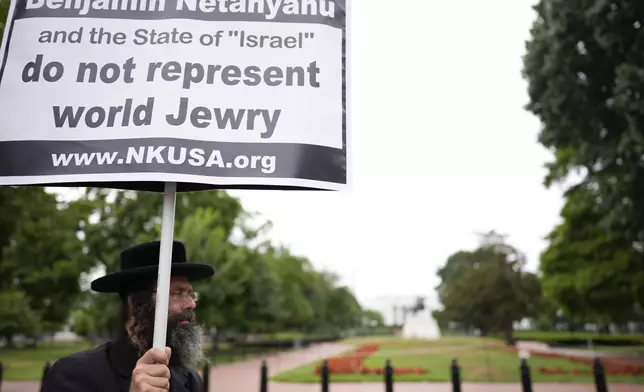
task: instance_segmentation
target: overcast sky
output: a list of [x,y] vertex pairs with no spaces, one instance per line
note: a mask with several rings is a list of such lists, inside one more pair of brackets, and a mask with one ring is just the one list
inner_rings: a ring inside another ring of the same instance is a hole
[[531,7],[537,0],[467,0],[455,1],[419,0],[352,0],[352,26],[352,90],[351,135],[353,151],[351,166],[354,181],[352,191],[339,193],[234,191],[247,209],[260,212],[274,223],[272,239],[289,245],[294,252],[308,257],[316,267],[336,271],[353,288],[361,301],[368,303],[376,297],[423,295],[434,297],[433,288],[437,283],[435,272],[452,252],[477,246],[477,233],[493,229],[508,235],[508,241],[528,254],[530,269],[536,269],[539,254],[545,245],[543,238],[557,222],[562,201],[560,189],[547,190],[542,186],[543,164],[551,155],[535,142],[540,123],[522,107],[527,101],[526,82],[521,78],[522,56],[535,13]]
[[543,238],[557,223],[562,202],[560,189],[546,190],[542,185],[544,163],[551,155],[536,142],[539,121],[522,108],[528,99],[526,84],[521,75],[522,57],[535,14],[531,7],[536,0],[472,0],[450,1],[424,0],[353,0],[352,5],[352,105],[353,189],[348,193],[234,192],[248,209],[260,211],[274,222],[273,238],[290,245],[295,252],[308,256],[316,266],[329,268],[340,273],[353,288],[362,302],[385,295],[433,295],[432,289],[436,284],[435,271],[452,252],[477,245],[476,233],[493,229],[508,235],[508,240],[527,254],[531,268],[536,270],[539,254],[545,245]]

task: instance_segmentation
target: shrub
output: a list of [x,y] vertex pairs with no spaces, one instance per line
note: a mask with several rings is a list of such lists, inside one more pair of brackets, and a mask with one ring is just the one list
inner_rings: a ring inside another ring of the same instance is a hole
[[587,345],[590,338],[595,346],[637,346],[644,345],[644,335],[633,335],[626,334],[618,335],[614,335],[580,332],[575,333],[565,332],[525,332],[521,331],[514,334],[515,339],[520,340],[535,341],[548,344],[554,346],[573,346],[578,347]]

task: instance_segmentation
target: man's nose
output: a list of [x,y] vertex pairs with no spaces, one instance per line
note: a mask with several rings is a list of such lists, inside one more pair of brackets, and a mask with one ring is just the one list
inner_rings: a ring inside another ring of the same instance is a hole
[[194,310],[196,307],[196,303],[195,299],[190,296],[188,296],[184,303],[184,308],[190,310]]

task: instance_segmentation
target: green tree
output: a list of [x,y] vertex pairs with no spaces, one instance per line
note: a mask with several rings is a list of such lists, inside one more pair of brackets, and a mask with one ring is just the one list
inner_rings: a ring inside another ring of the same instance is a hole
[[540,267],[545,295],[559,305],[569,319],[578,323],[590,321],[603,322],[627,322],[633,314],[638,288],[635,283],[641,278],[643,271],[638,270],[637,256],[627,240],[614,238],[598,224],[603,217],[597,211],[593,195],[583,188],[577,188],[570,192],[561,214],[562,222],[547,236],[550,242],[548,247],[542,254]]
[[444,275],[445,267],[438,271],[439,276],[446,276],[437,289],[443,308],[440,315],[443,326],[449,321],[462,323],[467,327],[473,327],[479,329],[483,335],[494,333],[503,333],[508,343],[513,343],[513,323],[531,315],[534,311],[534,302],[539,300],[540,288],[536,276],[523,270],[524,258],[522,254],[507,244],[483,245],[472,252],[461,251],[456,253],[457,257],[449,257],[447,264],[458,260],[459,266],[458,271]]
[[437,274],[441,282],[447,281],[456,276],[461,272],[466,270],[470,268],[473,261],[474,261],[472,252],[466,251],[459,251],[449,256],[444,266],[438,269]]
[[[217,272],[212,280],[196,283],[195,288],[199,295],[199,312],[201,321],[210,331],[242,333],[268,333],[289,330],[307,332],[335,331],[356,326],[361,321],[362,309],[349,289],[338,284],[338,277],[329,272],[315,271],[307,259],[292,254],[284,247],[276,247],[264,239],[271,222],[256,224],[257,216],[244,211],[239,201],[222,192],[197,192],[178,195],[176,218],[176,238],[186,243],[189,259],[212,264]],[[118,295],[108,296],[91,292],[79,293],[79,274],[98,267],[110,272],[118,269],[120,251],[136,243],[158,239],[160,232],[161,199],[159,194],[89,188],[83,190],[80,199],[68,205],[52,203],[52,195],[35,193],[36,200],[8,197],[7,211],[15,215],[17,199],[29,206],[35,203],[38,207],[25,209],[30,215],[48,218],[14,225],[14,220],[0,221],[0,233],[11,231],[12,238],[22,238],[16,244],[4,237],[0,238],[11,245],[3,248],[3,261],[0,270],[9,272],[1,277],[12,284],[17,280],[6,278],[20,273],[21,266],[16,260],[27,258],[37,260],[37,266],[56,265],[47,274],[39,270],[38,280],[31,276],[13,289],[15,298],[21,298],[23,288],[28,289],[25,293],[37,292],[38,285],[32,284],[52,275],[62,277],[54,283],[70,285],[69,298],[59,298],[60,292],[50,288],[51,296],[56,296],[56,303],[38,309],[37,316],[47,315],[46,320],[60,321],[70,319],[71,304],[77,304],[77,311],[71,315],[72,326],[81,334],[88,337],[110,337],[121,327]],[[51,241],[41,241],[34,246],[28,246],[46,232],[52,232]],[[0,313],[9,314],[11,309],[2,305],[7,301],[0,301]],[[58,232],[50,227],[55,222],[66,229]]]
[[557,302],[548,297],[545,294],[538,303],[538,310],[533,318],[537,330],[544,331],[555,331],[558,323],[565,321],[565,318],[558,313],[562,310],[561,309]]
[[439,310],[439,309],[432,311],[432,315],[436,321],[440,330],[442,334],[445,334],[449,328],[450,318],[448,313],[446,313],[444,309]]
[[277,270],[273,269],[266,256],[257,250],[245,248],[244,251],[248,270],[253,272],[249,274],[248,285],[245,291],[246,312],[245,313],[245,325],[244,332],[256,333],[277,332],[277,327],[279,323],[283,301]]
[[215,209],[201,208],[185,219],[178,235],[192,251],[191,257],[214,266],[217,271],[212,281],[197,284],[202,321],[210,328],[216,327],[219,335],[227,332],[248,333],[268,333],[282,331],[320,332],[352,327],[359,322],[362,311],[354,296],[348,289],[337,284],[337,277],[332,274],[315,271],[307,259],[293,255],[286,249],[261,241],[267,227],[261,224],[260,229],[250,229],[244,218],[238,221],[238,227],[244,235],[232,243],[218,222],[219,218]]
[[36,335],[41,329],[41,325],[40,318],[37,312],[31,309],[29,298],[22,291],[6,289],[0,292],[0,338],[4,338],[10,347],[13,345],[13,337],[20,334],[32,337]]
[[329,316],[329,322],[333,325],[338,332],[347,329],[356,328],[361,324],[363,312],[357,300],[349,288],[345,286],[337,286],[332,288],[329,296],[327,305]]
[[1,38],[5,31],[5,24],[7,17],[11,1],[0,1],[0,38]]
[[362,319],[365,325],[373,327],[385,327],[385,322],[382,313],[376,310],[372,309],[364,309],[362,313]]
[[[185,243],[191,259],[210,264],[217,270],[212,280],[196,283],[195,288],[199,295],[200,320],[208,328],[216,328],[220,334],[231,331],[250,331],[260,317],[249,310],[254,306],[251,302],[257,301],[253,296],[260,295],[258,287],[253,288],[253,282],[259,282],[261,278],[254,277],[254,267],[260,267],[259,276],[267,270],[256,259],[254,252],[245,245],[250,240],[246,235],[236,244],[230,241],[228,229],[221,225],[221,214],[215,208],[198,208],[185,219],[177,237]],[[273,294],[266,301],[275,301],[279,299]],[[273,305],[259,312],[266,312],[274,309]],[[242,233],[252,233],[252,230],[242,229]]]
[[280,292],[283,299],[280,317],[280,324],[284,331],[295,331],[305,328],[310,328],[314,325],[315,317],[315,310],[312,302],[305,296],[305,289],[310,282],[312,275],[313,268],[309,261],[305,258],[293,255],[285,248],[281,247],[276,249],[271,248],[268,253],[273,267],[277,272],[280,279]]
[[77,309],[72,312],[71,316],[72,324],[71,322],[72,331],[78,335],[87,338],[92,338],[93,334],[96,329],[96,321],[92,318],[91,314],[84,309]]
[[[537,17],[533,25],[524,60],[524,75],[528,82],[529,102],[526,108],[540,119],[542,127],[537,140],[554,154],[554,159],[546,165],[548,172],[544,182],[547,187],[557,183],[564,184],[573,172],[582,179],[566,193],[568,210],[575,209],[575,200],[584,200],[580,211],[575,211],[576,223],[565,222],[550,235],[553,241],[559,241],[544,256],[544,270],[548,277],[547,293],[559,299],[569,313],[622,320],[626,308],[644,305],[644,257],[644,167],[641,162],[644,151],[644,63],[642,19],[644,4],[637,0],[611,1],[558,1],[542,0],[535,7]],[[573,282],[568,265],[555,265],[587,262],[594,266],[583,266],[579,282]],[[634,304],[623,300],[636,287]],[[622,287],[611,295],[609,279]],[[606,304],[611,301],[620,301],[612,311]],[[599,251],[598,255],[591,255],[592,249]]]
[[[25,322],[37,321],[39,325],[28,326],[21,322],[25,332],[55,332],[68,322],[69,315],[82,294],[78,276],[92,267],[92,261],[85,253],[82,242],[77,234],[80,230],[81,222],[86,221],[91,210],[87,204],[82,201],[71,203],[58,202],[54,194],[47,193],[42,187],[1,187],[0,195],[0,242],[3,246],[0,250],[0,292],[22,304],[28,303],[25,317],[19,319]],[[10,329],[3,333],[5,338],[10,339],[12,334]]]
[[304,295],[311,304],[315,311],[315,315],[310,325],[306,325],[304,329],[306,331],[319,333],[331,329],[336,329],[331,321],[332,317],[333,309],[329,306],[332,292],[339,279],[335,274],[328,271],[313,271],[309,276],[309,281],[308,285],[304,287]]

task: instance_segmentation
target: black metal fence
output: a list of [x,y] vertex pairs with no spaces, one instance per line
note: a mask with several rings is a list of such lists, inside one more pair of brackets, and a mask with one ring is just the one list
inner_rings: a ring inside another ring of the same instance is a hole
[[[600,359],[596,358],[593,365],[593,380],[596,392],[608,392],[608,387],[604,368]],[[522,392],[533,392],[533,386],[530,368],[526,360],[521,359],[518,369],[520,376]],[[452,392],[462,392],[461,370],[457,359],[455,357],[450,364],[450,381],[452,388]],[[385,392],[394,392],[394,372],[391,360],[387,359],[384,365],[383,372],[383,382]],[[327,361],[324,361],[320,373],[320,384],[321,392],[328,392],[332,391],[330,380],[331,373]],[[264,361],[261,367],[260,392],[269,392],[268,387],[268,383],[266,363]],[[204,391],[208,390],[205,385]]]
[[[608,392],[608,386],[604,367],[600,359],[596,358],[593,364],[593,379],[595,388],[595,392]],[[523,392],[533,392],[533,386],[530,367],[525,359],[521,359],[518,369]],[[450,369],[452,392],[462,392],[461,370],[457,359],[455,358],[451,361]],[[387,359],[384,365],[383,374],[384,374],[383,381],[385,392],[394,392],[394,373],[391,360]],[[321,392],[331,392],[330,381],[331,373],[326,360],[322,365],[320,377],[320,384]],[[268,367],[266,361],[262,361],[260,368],[260,379],[259,392],[269,392],[268,371]],[[211,367],[210,363],[206,363],[202,370],[204,387],[202,392],[209,392],[211,382],[210,373]],[[50,367],[50,363],[48,361],[43,368],[41,383],[45,377]],[[0,392],[2,391],[2,385],[4,369],[3,364],[0,362]]]

